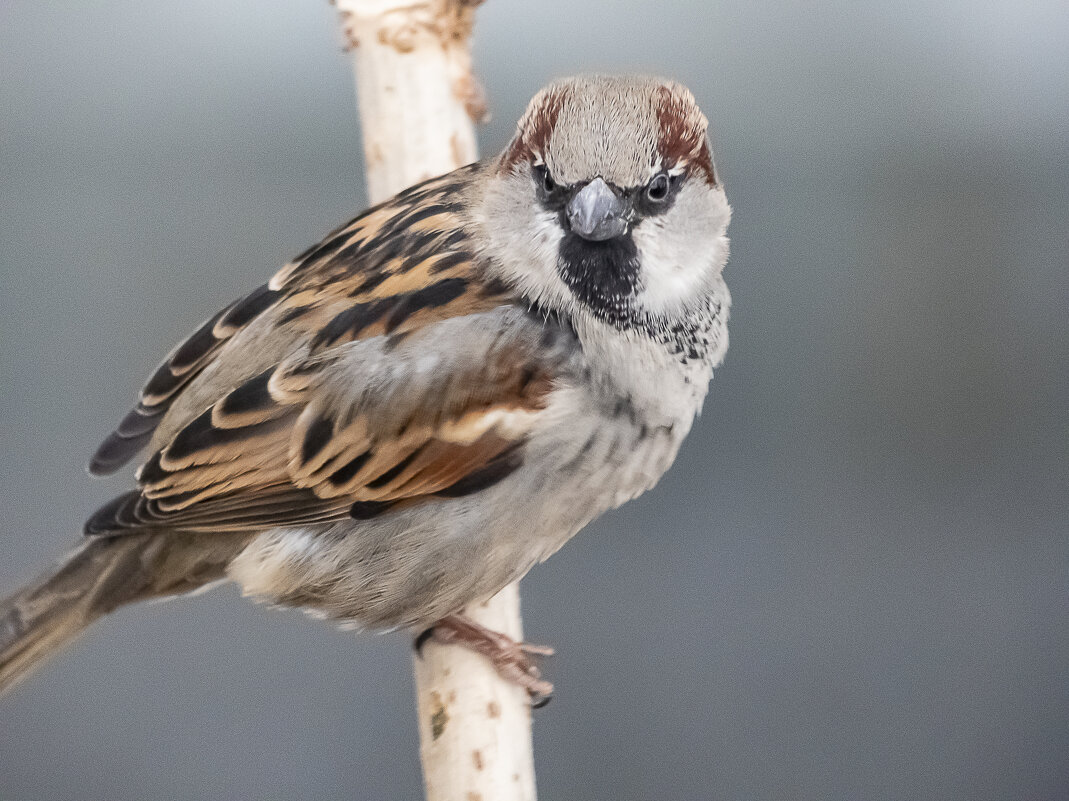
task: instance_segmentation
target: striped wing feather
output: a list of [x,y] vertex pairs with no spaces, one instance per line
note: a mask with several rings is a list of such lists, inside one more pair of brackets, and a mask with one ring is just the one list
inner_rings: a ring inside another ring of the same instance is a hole
[[[104,507],[87,525],[87,534],[112,534],[152,527],[186,530],[232,531],[330,521],[352,516],[366,518],[397,505],[436,497],[457,497],[489,487],[521,465],[523,441],[535,424],[553,385],[553,368],[536,354],[537,338],[526,331],[514,338],[504,333],[471,339],[460,353],[451,332],[431,324],[400,345],[390,345],[381,337],[309,361],[306,355],[247,381],[188,424],[139,470],[140,492],[131,493]],[[499,326],[508,316],[490,311],[474,317]],[[420,371],[415,362],[423,361],[423,370],[417,382],[405,378]]]
[[474,261],[463,226],[457,194],[476,164],[405,190],[392,200],[371,209],[336,231],[280,270],[269,282],[211,317],[170,353],[143,388],[137,404],[97,449],[88,466],[93,475],[111,474],[129,462],[150,440],[175,399],[220,354],[237,333],[264,314],[275,314],[280,325],[298,326],[323,347],[425,323],[446,316],[493,307],[504,292],[504,287],[473,283]]
[[[147,443],[172,402],[227,346],[237,331],[261,315],[270,315],[272,325],[298,327],[307,343],[298,353],[229,391],[180,428],[138,471],[140,489],[119,497],[88,520],[86,533],[108,535],[154,527],[185,530],[244,531],[375,515],[397,504],[479,491],[506,476],[520,464],[521,447],[552,386],[554,365],[545,361],[537,332],[508,330],[531,320],[511,317],[500,308],[509,299],[505,287],[486,282],[478,272],[455,197],[462,175],[452,174],[413,188],[358,218],[281,270],[268,284],[209,320],[169,356],[143,391],[138,405],[101,447],[91,464],[94,473],[116,470]],[[457,327],[458,317],[482,322]]]

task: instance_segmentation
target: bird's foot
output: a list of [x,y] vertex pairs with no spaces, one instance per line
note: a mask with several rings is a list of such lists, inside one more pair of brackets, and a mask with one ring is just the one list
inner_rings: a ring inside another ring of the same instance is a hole
[[482,655],[488,659],[502,678],[525,689],[531,697],[533,707],[538,708],[546,705],[552,697],[553,684],[541,678],[541,673],[531,657],[552,655],[555,651],[551,647],[515,641],[506,635],[483,626],[465,616],[457,614],[445,617],[417,637],[414,644],[417,652],[421,652],[423,646],[430,638],[441,644],[452,644],[459,645]]

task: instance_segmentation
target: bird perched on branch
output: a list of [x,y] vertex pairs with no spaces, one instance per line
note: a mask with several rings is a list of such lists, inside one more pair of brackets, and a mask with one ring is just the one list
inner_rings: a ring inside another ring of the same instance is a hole
[[291,262],[261,287],[217,313],[172,351],[142,390],[139,401],[91,459],[92,474],[111,474],[144,450],[136,486],[89,517],[84,543],[58,569],[0,604],[0,689],[8,687],[99,617],[127,603],[192,591],[218,580],[236,581],[247,595],[369,628],[415,628],[483,652],[502,673],[535,694],[549,691],[522,646],[463,617],[464,606],[491,596],[553,553],[593,518],[651,488],[669,467],[700,408],[712,373],[727,348],[728,291],[723,281],[730,210],[710,155],[705,118],[685,87],[658,79],[595,76],[562,80],[534,97],[502,154],[414,186],[361,215]]

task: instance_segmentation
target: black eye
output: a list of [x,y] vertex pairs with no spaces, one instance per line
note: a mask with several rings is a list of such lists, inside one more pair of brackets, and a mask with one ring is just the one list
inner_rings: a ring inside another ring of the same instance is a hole
[[655,203],[660,203],[668,198],[670,187],[670,181],[667,173],[658,173],[649,183],[646,188],[646,195],[649,200]]
[[553,192],[558,187],[550,175],[547,167],[543,164],[533,165],[533,174],[537,183],[541,190],[548,194]]

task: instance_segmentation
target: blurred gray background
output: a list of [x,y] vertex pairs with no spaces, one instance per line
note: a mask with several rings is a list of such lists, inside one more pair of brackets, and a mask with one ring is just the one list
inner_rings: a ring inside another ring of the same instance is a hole
[[[730,353],[680,460],[656,491],[596,523],[523,583],[528,635],[560,648],[547,669],[559,689],[554,703],[536,715],[537,776],[544,801],[742,799],[1063,799],[1069,797],[1069,429],[1069,6],[1064,2],[749,3],[490,0],[479,13],[476,59],[496,116],[480,133],[485,153],[502,147],[530,95],[554,76],[595,69],[663,72],[691,85],[710,118],[719,167],[735,210],[728,280],[734,295]],[[128,407],[143,378],[176,339],[364,206],[352,78],[333,10],[325,0],[206,0],[171,3],[3,1],[0,7],[0,590],[12,589],[74,543],[84,517],[131,480],[91,481],[82,470],[89,453]],[[417,799],[421,795],[407,639],[350,634],[294,614],[250,606],[230,590],[121,612],[0,703],[0,799]]]

